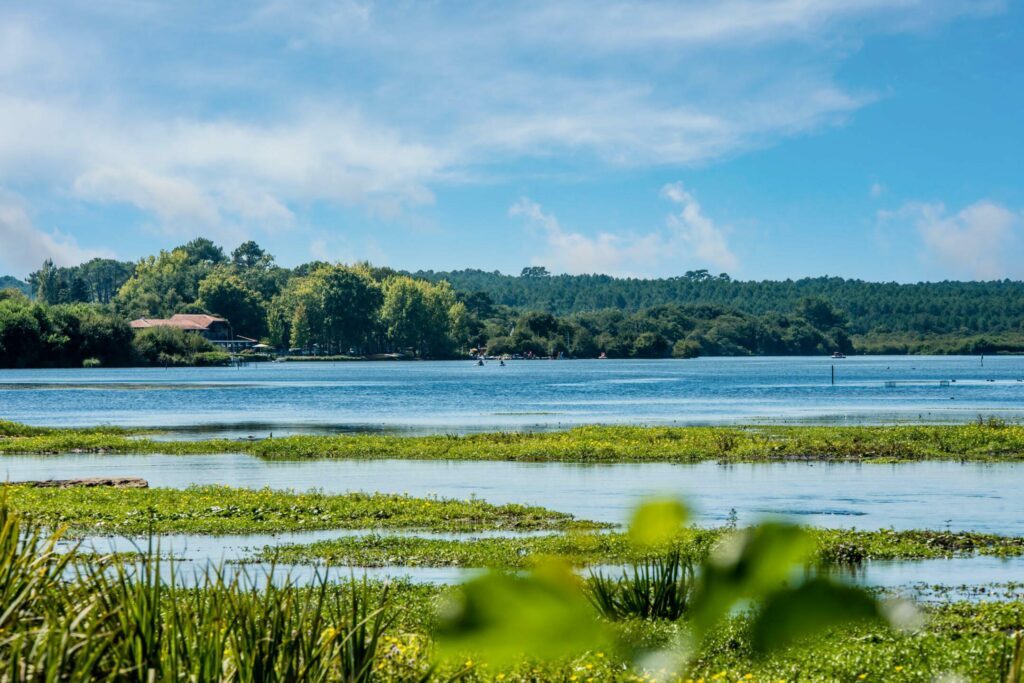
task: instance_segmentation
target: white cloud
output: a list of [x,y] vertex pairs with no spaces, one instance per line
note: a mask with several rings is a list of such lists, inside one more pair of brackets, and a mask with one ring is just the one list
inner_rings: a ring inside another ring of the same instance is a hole
[[869,189],[869,193],[870,197],[876,199],[882,196],[888,189],[881,183],[876,182],[871,185]]
[[[165,230],[208,230],[213,234],[293,226],[298,208],[317,203],[364,207],[375,216],[389,218],[433,201],[435,186],[520,174],[550,157],[576,175],[611,165],[653,166],[704,163],[844,121],[876,96],[837,83],[839,67],[868,35],[912,30],[1003,8],[998,0],[725,0],[622,2],[615,0],[530,0],[520,3],[375,3],[368,0],[263,1],[246,16],[230,3],[107,2],[30,3],[0,20],[0,183],[47,185],[58,195],[70,189],[81,201],[130,204],[153,216]],[[644,262],[649,243],[644,236],[604,235],[579,246],[593,263]],[[717,230],[680,216],[680,229],[694,251],[713,263],[735,263]]]
[[670,215],[667,220],[667,230],[657,230],[642,234],[602,232],[592,236],[564,229],[554,215],[545,211],[537,202],[523,196],[509,208],[509,215],[521,217],[544,233],[545,252],[533,259],[533,264],[547,266],[558,272],[578,273],[605,273],[626,276],[649,276],[660,273],[682,273],[681,262],[734,270],[740,265],[729,249],[723,231],[703,214],[698,203],[678,183],[663,187],[663,196],[681,205],[680,213]]
[[23,277],[40,266],[44,260],[48,258],[58,265],[74,265],[98,256],[111,257],[111,252],[104,250],[85,249],[78,246],[74,238],[58,231],[48,232],[36,228],[22,205],[13,198],[0,196],[0,267],[6,273],[12,273]]
[[449,162],[445,153],[423,145],[405,142],[396,131],[373,124],[347,112],[313,107],[297,110],[281,121],[271,124],[160,118],[137,120],[118,111],[80,109],[69,102],[0,95],[0,177],[21,177],[68,184],[75,196],[90,202],[129,204],[156,217],[164,229],[175,234],[205,229],[214,235],[236,234],[241,223],[250,228],[281,229],[295,224],[291,202],[320,201],[363,206],[380,214],[397,215],[406,207],[433,202],[433,193],[425,183],[438,177]]
[[600,233],[595,237],[564,230],[554,215],[545,212],[539,204],[524,196],[510,207],[509,212],[511,216],[520,216],[545,232],[546,252],[533,260],[535,265],[544,265],[557,271],[575,274],[586,273],[637,274],[647,271],[658,262],[662,253],[660,236],[656,234],[635,236]]
[[681,183],[665,185],[662,191],[663,196],[681,206],[679,214],[670,216],[669,223],[683,241],[689,245],[697,256],[703,261],[725,270],[735,270],[739,265],[737,259],[729,247],[723,230],[716,226],[714,222],[703,214],[699,203],[686,191]]
[[183,179],[158,175],[139,168],[120,168],[101,167],[90,169],[74,180],[74,194],[84,198],[108,203],[121,202],[131,204],[143,210],[154,213],[166,223],[175,224],[182,222],[193,221],[205,226],[215,225],[220,222],[220,215],[216,206],[195,184]]
[[1021,264],[1019,250],[1024,222],[1024,216],[989,200],[980,200],[951,215],[943,203],[908,203],[895,212],[879,212],[880,221],[890,224],[894,221],[909,221],[914,227],[921,244],[922,256],[955,276],[979,279],[999,279],[1024,275],[1024,268]]

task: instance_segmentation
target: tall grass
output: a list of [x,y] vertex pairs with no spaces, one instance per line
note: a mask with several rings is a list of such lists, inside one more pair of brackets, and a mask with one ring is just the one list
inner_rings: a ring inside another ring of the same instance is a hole
[[[394,622],[387,589],[377,595],[366,582],[351,581],[344,592],[329,584],[324,574],[311,589],[301,590],[287,580],[282,585],[246,574],[217,568],[207,569],[194,588],[183,588],[173,563],[161,563],[153,547],[139,564],[75,562],[75,553],[57,551],[58,533],[45,537],[23,526],[23,520],[0,499],[0,681],[136,681],[144,683],[163,681],[227,681],[245,683],[294,681],[368,683],[374,680],[383,634]],[[409,671],[410,680],[425,680],[431,672]]]
[[694,570],[691,562],[683,557],[679,550],[674,550],[663,557],[645,560],[632,565],[629,570],[624,570],[621,578],[613,578],[596,571],[590,574],[585,584],[585,591],[589,600],[601,614],[607,618],[617,620],[629,618],[678,620],[686,613],[694,587]]

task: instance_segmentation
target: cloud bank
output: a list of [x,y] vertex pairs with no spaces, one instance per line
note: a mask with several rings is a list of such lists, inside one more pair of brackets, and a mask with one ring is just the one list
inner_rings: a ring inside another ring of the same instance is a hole
[[556,271],[573,274],[590,273],[605,273],[623,276],[637,276],[667,268],[669,272],[680,272],[682,263],[694,268],[703,267],[734,270],[740,265],[727,243],[726,232],[703,213],[699,204],[680,182],[663,187],[661,195],[679,206],[679,212],[668,215],[665,229],[638,234],[601,232],[593,236],[565,229],[554,215],[545,211],[541,205],[525,196],[509,207],[509,214],[523,218],[529,225],[541,231],[545,240],[545,251],[533,259],[534,265],[543,265]]

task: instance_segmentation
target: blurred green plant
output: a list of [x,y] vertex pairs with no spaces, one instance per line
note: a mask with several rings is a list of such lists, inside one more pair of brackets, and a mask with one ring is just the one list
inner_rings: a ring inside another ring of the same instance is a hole
[[550,661],[617,646],[606,620],[630,617],[673,620],[688,616],[686,637],[669,652],[655,653],[662,662],[669,662],[681,672],[698,656],[708,635],[742,609],[752,612],[752,645],[755,652],[768,653],[833,627],[857,623],[895,624],[896,613],[865,591],[811,572],[808,567],[816,547],[813,537],[798,526],[770,521],[726,536],[695,572],[678,552],[678,542],[689,514],[679,501],[657,500],[638,507],[630,526],[628,538],[647,554],[663,548],[663,557],[637,563],[617,581],[595,574],[586,581],[578,580],[567,568],[549,564],[526,576],[492,572],[465,584],[444,615],[438,636],[441,656],[474,656],[497,667],[521,660]]

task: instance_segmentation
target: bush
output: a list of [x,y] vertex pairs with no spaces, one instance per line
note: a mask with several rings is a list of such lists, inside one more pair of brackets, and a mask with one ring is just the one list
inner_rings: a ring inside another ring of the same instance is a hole
[[197,354],[215,352],[215,348],[210,342],[199,335],[170,327],[161,326],[141,330],[136,333],[132,344],[136,361],[145,365],[190,365]]
[[672,350],[672,356],[676,358],[690,359],[700,357],[700,346],[696,341],[685,339],[676,342]]
[[83,360],[82,365],[83,368],[97,368],[102,367],[102,362],[97,358],[91,357]]
[[193,356],[192,364],[196,366],[222,366],[229,365],[231,361],[230,354],[220,351],[208,351],[198,353]]
[[676,620],[682,617],[688,607],[695,585],[693,565],[683,558],[679,550],[674,550],[665,557],[645,561],[632,567],[632,575],[624,571],[621,579],[613,579],[596,572],[591,574],[585,583],[587,597],[604,617],[617,620],[631,618]]

